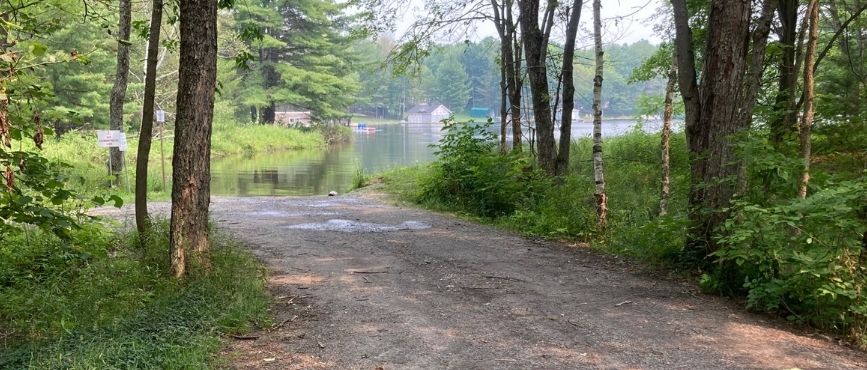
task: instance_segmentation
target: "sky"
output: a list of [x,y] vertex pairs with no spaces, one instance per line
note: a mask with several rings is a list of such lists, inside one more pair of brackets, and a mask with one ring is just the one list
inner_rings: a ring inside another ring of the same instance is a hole
[[[660,0],[609,0],[602,3],[601,15],[603,22],[603,42],[608,43],[632,43],[645,39],[657,45],[661,40],[653,31],[653,17],[660,5]],[[579,35],[577,43],[578,48],[592,47],[592,1],[586,0],[582,11]],[[415,20],[418,14],[425,14],[424,0],[412,0],[411,5],[405,8],[397,23],[397,35],[403,35]],[[497,35],[496,31],[491,22],[488,21],[475,26],[471,29],[466,26],[461,38],[475,40]],[[443,40],[447,41],[460,41],[458,40]]]

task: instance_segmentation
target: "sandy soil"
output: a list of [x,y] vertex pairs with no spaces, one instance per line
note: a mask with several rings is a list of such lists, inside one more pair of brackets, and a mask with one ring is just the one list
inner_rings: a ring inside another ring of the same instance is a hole
[[389,205],[373,195],[295,198],[214,198],[211,214],[221,228],[232,232],[272,269],[269,284],[277,302],[274,307],[275,327],[262,330],[247,339],[232,339],[224,352],[232,368],[253,369],[592,369],[867,369],[865,354],[816,335],[808,335],[779,320],[747,313],[738,305],[723,298],[701,295],[691,285],[659,277],[614,258],[577,246],[534,240],[441,214]]

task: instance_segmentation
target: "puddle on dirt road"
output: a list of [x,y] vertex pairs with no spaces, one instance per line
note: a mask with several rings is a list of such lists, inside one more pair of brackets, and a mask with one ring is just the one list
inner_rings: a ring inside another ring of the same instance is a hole
[[310,223],[294,225],[288,227],[294,229],[325,231],[334,231],[351,233],[356,232],[390,232],[406,230],[420,230],[432,228],[426,223],[415,221],[408,221],[395,225],[390,225],[373,223],[369,223],[338,219],[333,219],[323,223]]
[[271,217],[298,217],[321,216],[335,216],[340,214],[337,212],[298,212],[276,211],[255,211],[251,212],[247,212],[245,213],[252,216]]

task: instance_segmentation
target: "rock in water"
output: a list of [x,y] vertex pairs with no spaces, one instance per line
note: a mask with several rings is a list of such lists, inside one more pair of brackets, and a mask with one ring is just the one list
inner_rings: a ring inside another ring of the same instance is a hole
[[335,191],[330,191],[328,194],[328,196],[336,196],[339,194]]

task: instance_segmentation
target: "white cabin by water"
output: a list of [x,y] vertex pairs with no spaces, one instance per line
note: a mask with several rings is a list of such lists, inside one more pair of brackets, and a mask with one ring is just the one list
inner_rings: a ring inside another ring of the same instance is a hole
[[441,104],[431,104],[423,103],[415,106],[407,111],[408,116],[406,121],[409,123],[423,124],[438,123],[443,120],[449,118],[452,113],[448,108]]
[[275,107],[274,118],[275,124],[278,124],[288,126],[302,126],[306,127],[312,124],[312,112],[289,104],[280,104]]

